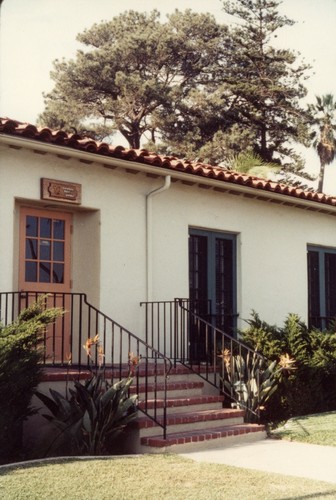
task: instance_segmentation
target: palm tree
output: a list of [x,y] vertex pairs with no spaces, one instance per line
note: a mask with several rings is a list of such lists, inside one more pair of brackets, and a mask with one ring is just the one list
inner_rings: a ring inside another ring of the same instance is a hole
[[274,162],[268,162],[262,159],[260,155],[249,150],[247,150],[232,156],[231,161],[228,161],[229,165],[228,169],[233,170],[236,172],[267,179],[269,173],[276,174],[280,172],[281,168],[281,164]]
[[322,193],[324,180],[325,166],[331,164],[335,158],[336,152],[336,103],[332,94],[328,94],[321,96],[316,96],[316,104],[310,105],[309,109],[312,115],[312,124],[319,130],[312,133],[315,139],[313,144],[317,151],[320,161],[320,170],[318,180],[318,186],[317,191]]

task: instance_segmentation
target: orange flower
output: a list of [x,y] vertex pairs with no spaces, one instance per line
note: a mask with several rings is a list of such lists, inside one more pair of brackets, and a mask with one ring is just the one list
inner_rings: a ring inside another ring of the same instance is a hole
[[291,358],[290,358],[289,354],[284,354],[280,356],[279,365],[282,371],[283,370],[294,370],[298,367],[295,366],[295,359]]
[[97,362],[98,360],[98,366],[101,367],[104,361],[104,357],[105,357],[103,350],[104,349],[100,346],[99,345],[97,350],[98,352]]
[[129,358],[129,365],[132,366],[138,366],[139,363],[141,358],[141,355],[139,356],[134,355],[133,352],[129,352],[128,356]]
[[219,357],[223,359],[223,361],[227,368],[230,364],[231,360],[231,354],[229,350],[229,349],[224,348],[218,356]]
[[83,345],[83,347],[85,350],[87,354],[87,356],[90,356],[91,358],[91,347],[94,345],[98,345],[99,343],[99,335],[97,334],[93,339],[89,337],[86,341],[85,345]]

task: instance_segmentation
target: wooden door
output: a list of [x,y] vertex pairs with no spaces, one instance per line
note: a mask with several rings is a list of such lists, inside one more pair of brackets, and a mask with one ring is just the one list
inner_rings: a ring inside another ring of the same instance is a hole
[[[19,271],[19,291],[30,293],[22,295],[26,303],[36,298],[36,293],[50,293],[48,300],[48,306],[61,307],[69,311],[71,283],[70,274],[71,237],[72,215],[68,213],[49,211],[25,207],[20,210],[20,248]],[[49,362],[57,363],[65,361],[70,352],[70,328],[69,313],[56,322],[54,326],[50,327],[46,333],[45,339],[46,357]]]

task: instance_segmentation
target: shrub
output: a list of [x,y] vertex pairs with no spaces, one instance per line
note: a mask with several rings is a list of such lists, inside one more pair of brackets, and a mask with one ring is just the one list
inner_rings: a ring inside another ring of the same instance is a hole
[[295,360],[295,370],[291,370],[280,382],[277,390],[268,401],[264,417],[269,422],[278,422],[296,416],[327,411],[336,410],[336,332],[323,332],[316,330],[310,331],[297,315],[289,314],[282,328],[267,324],[261,320],[257,313],[253,312],[251,319],[247,321],[249,327],[240,333],[244,341],[249,345],[271,360],[276,360],[285,353]]
[[0,326],[0,462],[4,463],[23,458],[22,439],[22,423],[35,411],[31,405],[31,399],[35,389],[40,381],[42,368],[41,362],[44,355],[41,339],[45,330],[45,326],[51,323],[62,313],[60,309],[47,309],[45,305],[45,297],[41,296],[37,301],[21,312],[16,321],[7,326]]

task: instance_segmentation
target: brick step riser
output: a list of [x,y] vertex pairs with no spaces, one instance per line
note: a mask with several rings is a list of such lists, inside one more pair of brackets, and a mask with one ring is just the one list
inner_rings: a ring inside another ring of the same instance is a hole
[[[168,407],[167,412],[168,415],[172,413],[177,414],[189,413],[194,411],[211,410],[216,410],[222,409],[223,405],[219,402],[207,403],[191,405],[180,406]],[[163,408],[157,408],[156,413],[158,415],[163,415]],[[150,415],[154,415],[154,409],[148,409],[147,413]]]
[[[211,420],[207,420],[195,422],[167,425],[167,437],[169,434],[196,431],[203,431],[215,428],[243,424],[243,417],[234,417],[230,418]],[[152,427],[142,428],[140,430],[140,436],[145,437],[157,435],[160,428],[156,426]]]
[[202,441],[193,442],[181,444],[175,444],[170,446],[156,447],[140,444],[137,453],[151,453],[155,454],[167,452],[170,453],[181,453],[195,451],[209,450],[218,448],[229,447],[244,443],[251,443],[266,439],[266,432],[262,430],[259,431],[213,439],[205,439]]

